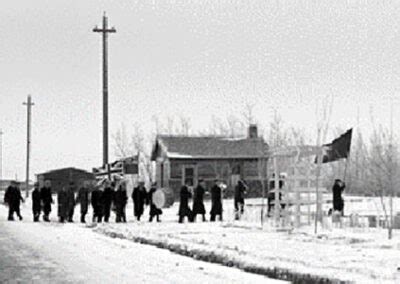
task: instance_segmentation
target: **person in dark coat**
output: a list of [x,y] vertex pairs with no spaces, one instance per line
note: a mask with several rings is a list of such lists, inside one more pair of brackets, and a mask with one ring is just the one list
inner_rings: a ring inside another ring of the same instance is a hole
[[116,212],[116,221],[117,223],[122,222],[126,222],[126,215],[125,210],[128,200],[128,198],[126,188],[126,184],[127,183],[123,182],[121,184],[117,186],[117,190],[115,192],[114,201]]
[[86,215],[88,211],[89,199],[89,183],[86,181],[85,181],[82,187],[79,189],[78,194],[76,200],[77,205],[79,202],[80,206],[81,216],[80,222],[81,220],[81,223],[86,223],[85,218]]
[[58,192],[57,196],[58,210],[59,223],[64,223],[68,218],[68,194],[68,188],[66,187],[62,187],[62,189]]
[[32,203],[33,221],[35,222],[39,222],[39,219],[41,211],[41,199],[39,185],[37,182],[34,184],[34,188],[31,195],[32,199]]
[[160,218],[158,217],[162,214],[162,210],[156,207],[156,206],[153,202],[153,193],[156,192],[157,188],[157,184],[155,183],[153,183],[151,188],[149,192],[148,193],[147,204],[151,205],[150,206],[149,218],[149,222],[152,222],[153,218],[156,217],[157,222],[160,222]]
[[239,220],[242,215],[243,215],[244,211],[244,203],[245,205],[244,199],[245,195],[247,192],[247,187],[245,183],[241,180],[240,179],[235,187],[234,196],[235,220]]
[[103,192],[101,191],[99,186],[96,186],[92,192],[91,195],[91,203],[93,210],[93,214],[92,221],[101,223],[102,221],[103,211],[103,207],[102,196]]
[[339,179],[336,179],[334,185],[332,189],[333,195],[333,211],[339,211],[343,217],[344,214],[344,201],[342,195],[343,192],[345,188],[345,183]]
[[144,205],[146,204],[147,194],[146,188],[144,186],[144,182],[140,182],[139,185],[140,186],[135,187],[132,193],[132,197],[134,205],[134,215],[137,219],[139,222],[142,215],[143,215],[144,209]]
[[20,201],[24,202],[24,200],[22,197],[20,190],[16,181],[12,181],[10,186],[7,189],[4,196],[4,203],[8,204],[9,209],[8,216],[8,220],[13,222],[14,218],[14,212],[16,213],[20,220],[22,220],[23,219],[20,213]]
[[187,217],[188,221],[191,222],[193,221],[193,214],[190,208],[189,207],[189,199],[191,198],[192,194],[189,190],[188,186],[188,182],[187,182],[181,187],[180,196],[180,202],[178,216],[179,214],[179,223],[183,223],[185,217]]
[[70,182],[69,186],[67,189],[67,208],[68,218],[68,222],[72,223],[73,222],[73,218],[75,205],[75,193],[76,189],[75,184],[74,182]]
[[107,222],[109,221],[110,213],[111,213],[111,209],[114,198],[114,190],[109,181],[106,181],[105,184],[104,190],[102,195],[103,207],[104,212],[103,210],[104,221]]
[[205,180],[200,179],[197,186],[194,191],[193,202],[193,221],[197,220],[196,219],[196,215],[201,213],[203,222],[207,221],[206,220],[205,214],[206,214],[204,203],[204,195],[206,191],[206,185],[204,181]]
[[51,184],[50,180],[46,180],[43,187],[40,190],[40,195],[43,207],[43,220],[46,222],[50,222],[49,216],[51,211],[51,204],[54,203],[52,196],[52,193]]
[[219,215],[219,220],[221,221],[223,220],[222,215],[223,210],[222,205],[222,190],[218,183],[218,180],[215,180],[214,186],[211,189],[211,202],[210,221],[213,222],[215,221],[217,215]]

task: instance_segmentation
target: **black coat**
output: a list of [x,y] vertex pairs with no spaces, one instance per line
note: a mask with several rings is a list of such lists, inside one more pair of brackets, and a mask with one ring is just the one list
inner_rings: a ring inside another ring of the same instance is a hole
[[150,204],[150,216],[153,216],[162,214],[162,210],[156,207],[153,202],[152,200],[153,194],[157,189],[154,187],[152,187],[148,193],[147,204]]
[[37,188],[35,188],[32,192],[31,196],[32,198],[32,210],[35,212],[40,212],[41,210],[41,201],[40,190]]
[[234,197],[235,202],[239,202],[244,203],[244,199],[246,192],[246,186],[241,183],[239,183],[239,184],[235,186]]
[[95,213],[98,213],[102,212],[103,205],[102,200],[102,198],[103,192],[97,188],[96,188],[92,191],[91,196],[91,204]]
[[45,204],[51,204],[53,201],[52,196],[52,192],[51,188],[43,187],[40,190],[40,197],[44,205]]
[[143,214],[144,210],[144,206],[146,202],[147,197],[147,193],[145,188],[140,189],[140,187],[135,187],[132,193],[132,197],[134,205],[134,215],[136,216],[140,216]]
[[198,185],[195,190],[194,192],[193,203],[193,214],[205,214],[204,198],[205,190],[201,185]]
[[344,207],[344,201],[342,197],[342,194],[344,190],[345,186],[343,184],[342,186],[336,183],[335,184],[332,189],[333,193],[333,210],[342,211]]
[[75,202],[80,204],[81,213],[86,214],[88,210],[89,200],[89,192],[88,188],[84,187],[81,187],[79,190],[76,200],[77,201]]
[[191,216],[192,212],[189,207],[189,200],[192,195],[189,190],[187,186],[182,186],[180,193],[180,199],[179,212],[179,216]]
[[221,215],[223,210],[222,205],[222,191],[221,189],[218,185],[214,185],[211,189],[211,201],[212,205],[210,213],[212,215]]
[[128,198],[126,190],[121,188],[118,188],[114,195],[114,203],[117,210],[121,210],[121,209],[125,208],[126,204],[127,204]]
[[20,201],[24,201],[23,200],[19,187],[9,186],[6,191],[4,197],[4,203],[6,203],[11,207],[19,207],[20,205]]
[[63,218],[67,218],[68,217],[69,209],[68,202],[69,196],[68,189],[63,189],[59,191],[57,195],[58,209],[58,216]]
[[105,208],[110,208],[112,203],[114,199],[114,190],[110,187],[106,187],[103,192],[102,197],[103,204]]

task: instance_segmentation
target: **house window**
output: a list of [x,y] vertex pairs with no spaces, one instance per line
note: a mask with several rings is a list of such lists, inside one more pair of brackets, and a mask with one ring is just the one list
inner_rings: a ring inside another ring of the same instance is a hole
[[184,166],[183,169],[183,181],[182,179],[183,184],[187,184],[189,186],[194,186],[195,182],[195,167],[193,166]]

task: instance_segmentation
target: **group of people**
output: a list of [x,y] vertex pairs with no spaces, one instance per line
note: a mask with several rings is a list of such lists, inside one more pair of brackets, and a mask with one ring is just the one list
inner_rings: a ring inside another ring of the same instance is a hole
[[[75,205],[80,204],[80,222],[85,223],[90,204],[93,209],[92,222],[109,222],[111,211],[115,211],[115,219],[117,223],[126,221],[126,214],[125,209],[128,202],[126,183],[122,181],[117,183],[106,180],[99,186],[95,186],[91,191],[91,184],[85,181],[78,191],[75,184],[71,182],[57,193],[58,213],[59,222],[73,222]],[[221,222],[223,218],[223,205],[222,201],[224,186],[216,179],[209,191],[204,180],[200,179],[197,186],[192,190],[192,180],[186,180],[180,191],[179,218],[179,223],[183,223],[186,217],[189,222],[195,222],[197,215],[201,215],[203,222],[207,221],[204,200],[204,195],[211,194],[210,222],[214,222],[218,216]],[[144,213],[145,205],[150,205],[149,219],[151,223],[155,217],[158,223],[162,212],[153,202],[153,194],[157,191],[156,183],[153,183],[151,189],[147,191],[142,181],[134,189],[131,196],[134,204],[134,216],[139,221]],[[35,183],[32,193],[32,205],[33,221],[38,223],[41,213],[44,222],[50,222],[49,216],[52,210],[53,199],[52,194],[51,182],[46,180],[43,187],[39,189],[39,184]],[[15,213],[19,219],[23,219],[20,210],[20,203],[24,201],[17,182],[13,181],[6,191],[4,197],[4,203],[9,205],[8,220],[13,221]],[[239,180],[234,190],[234,197],[235,219],[239,220],[244,212],[245,197],[248,188],[244,180]],[[337,211],[343,216],[344,208],[344,201],[342,196],[345,186],[344,182],[337,178],[333,187],[333,207],[329,213]],[[274,180],[271,180],[269,185],[270,189],[268,193],[268,216],[273,208],[275,197],[275,189]],[[278,188],[282,189],[285,180],[280,176]],[[193,197],[192,207],[189,206],[189,200]],[[280,204],[283,210],[286,204]],[[281,191],[278,198],[282,199]]]
[[[179,214],[179,223],[183,223],[185,218],[190,222],[195,222],[197,215],[201,215],[204,223],[206,220],[206,212],[204,204],[204,196],[208,193],[206,189],[206,182],[202,179],[200,179],[197,186],[191,192],[191,180],[186,180],[180,191],[180,202],[178,216]],[[213,185],[209,191],[211,195],[211,200],[210,221],[213,223],[218,215],[219,220],[223,221],[223,204],[222,202],[224,186],[216,178]],[[247,185],[240,179],[235,187],[234,197],[235,215],[235,219],[239,219],[244,212],[244,200],[247,190]],[[189,205],[189,200],[193,196],[192,210]]]
[[[128,202],[128,197],[126,187],[126,183],[123,181],[117,183],[106,180],[101,185],[95,186],[91,191],[91,182],[84,182],[78,190],[74,182],[70,182],[67,186],[62,187],[57,193],[58,217],[59,222],[73,222],[74,213],[76,204],[80,204],[80,222],[85,223],[90,204],[93,209],[93,222],[109,222],[111,211],[115,211],[115,220],[117,223],[122,222],[126,222],[126,214],[125,209]],[[32,205],[33,221],[38,222],[43,212],[43,221],[50,222],[49,216],[52,209],[53,200],[51,184],[50,180],[46,180],[42,188],[39,187],[39,183],[34,183],[34,188],[31,194],[32,200]],[[152,196],[156,189],[156,184],[154,184],[149,191],[145,189],[144,182],[140,182],[138,186],[134,188],[131,196],[134,204],[134,215],[139,221],[143,214],[145,205],[150,205],[150,222],[155,218],[159,223],[162,210],[156,207],[152,200]],[[17,182],[13,181],[6,191],[4,197],[4,203],[9,206],[8,218],[9,222],[14,220],[14,213],[21,221],[23,218],[20,212],[20,203],[24,202]]]

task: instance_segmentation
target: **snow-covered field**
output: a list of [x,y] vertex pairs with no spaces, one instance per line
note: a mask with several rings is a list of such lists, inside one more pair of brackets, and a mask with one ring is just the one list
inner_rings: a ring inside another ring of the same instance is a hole
[[[55,252],[58,242],[71,242],[62,258],[69,259],[76,257],[70,250],[75,250],[88,255],[84,260],[87,266],[84,270],[93,275],[90,279],[95,280],[96,269],[110,263],[111,267],[106,270],[112,277],[118,277],[112,272],[122,265],[123,274],[130,275],[129,271],[138,267],[161,263],[177,258],[181,261],[182,257],[168,251],[168,250],[203,260],[222,263],[226,266],[233,266],[249,271],[266,274],[273,272],[277,273],[288,271],[293,274],[308,274],[319,277],[361,283],[400,283],[400,230],[395,230],[393,239],[389,241],[387,237],[387,231],[381,228],[357,227],[334,228],[330,226],[320,228],[315,236],[312,226],[305,226],[299,229],[280,231],[275,228],[270,220],[266,221],[262,230],[260,224],[258,200],[248,200],[246,204],[253,204],[246,207],[247,212],[242,221],[233,221],[233,200],[224,200],[224,221],[214,223],[204,222],[177,224],[178,203],[163,212],[161,223],[147,222],[148,208],[142,222],[134,221],[131,200],[127,209],[128,224],[116,224],[113,219],[110,224],[100,224],[91,228],[78,224],[32,224],[28,201],[24,206],[25,217],[29,216],[29,220],[22,223],[12,223],[13,233],[26,235],[33,242],[39,242],[44,230],[49,233],[50,244],[49,255]],[[377,202],[366,199],[365,203],[354,197],[351,202],[347,197],[346,210],[347,214],[356,213],[362,214],[361,209],[373,212],[372,204]],[[154,260],[137,263],[136,255],[140,248],[158,251],[151,256],[142,256]],[[70,270],[78,270],[72,274],[79,274],[80,268],[73,262]],[[165,250],[133,243],[138,242],[160,247]],[[1,219],[5,219],[5,208],[0,206]],[[95,253],[101,256],[99,261],[92,261]],[[55,220],[56,212],[54,205],[51,219]],[[226,276],[226,283],[234,280],[231,276]],[[75,216],[78,221],[79,209],[77,206]],[[168,266],[164,267],[160,264],[160,269],[168,271]],[[210,205],[207,201],[206,209],[209,213]],[[182,279],[169,279],[174,283]],[[170,273],[187,273],[179,270]],[[396,211],[400,201],[396,199]],[[240,282],[248,282],[247,278],[243,278]],[[199,262],[205,267],[210,264]],[[229,269],[238,273],[239,269]],[[155,282],[160,278],[155,277]],[[210,282],[204,278],[204,282]],[[91,216],[91,211],[87,219]]]
[[[235,266],[287,269],[295,273],[308,274],[360,283],[400,283],[400,230],[394,230],[394,239],[388,241],[387,236],[387,230],[379,228],[369,228],[366,223],[363,227],[349,228],[346,220],[343,228],[329,227],[329,222],[325,222],[325,228],[320,228],[315,236],[313,226],[305,226],[299,229],[280,232],[273,226],[271,221],[267,220],[262,230],[259,223],[258,206],[248,206],[246,214],[243,221],[233,221],[233,200],[225,200],[224,205],[225,221],[221,223],[202,222],[181,224],[177,223],[177,204],[163,212],[162,223],[135,222],[127,225],[113,224],[100,225],[94,230],[116,237],[120,237],[164,247],[186,251],[194,251],[201,255],[223,256],[226,261],[233,261]],[[347,214],[363,214],[362,210],[367,210],[369,215],[380,214],[378,199],[363,199],[352,197],[347,199]],[[247,204],[256,204],[257,200],[248,200]],[[206,203],[206,209],[209,213],[210,204]],[[399,206],[399,199],[395,199],[395,205]],[[128,214],[132,212],[132,207],[128,206]],[[327,204],[326,209],[331,205]]]
[[[285,283],[281,281],[270,279],[263,276],[244,272],[240,270],[196,260],[150,246],[138,244],[127,240],[115,239],[94,232],[84,225],[79,224],[40,223],[33,223],[30,219],[29,204],[24,204],[22,213],[25,218],[22,222],[18,221],[10,222],[6,221],[7,208],[0,204],[0,283],[162,283]],[[55,220],[53,211],[53,221]]]

